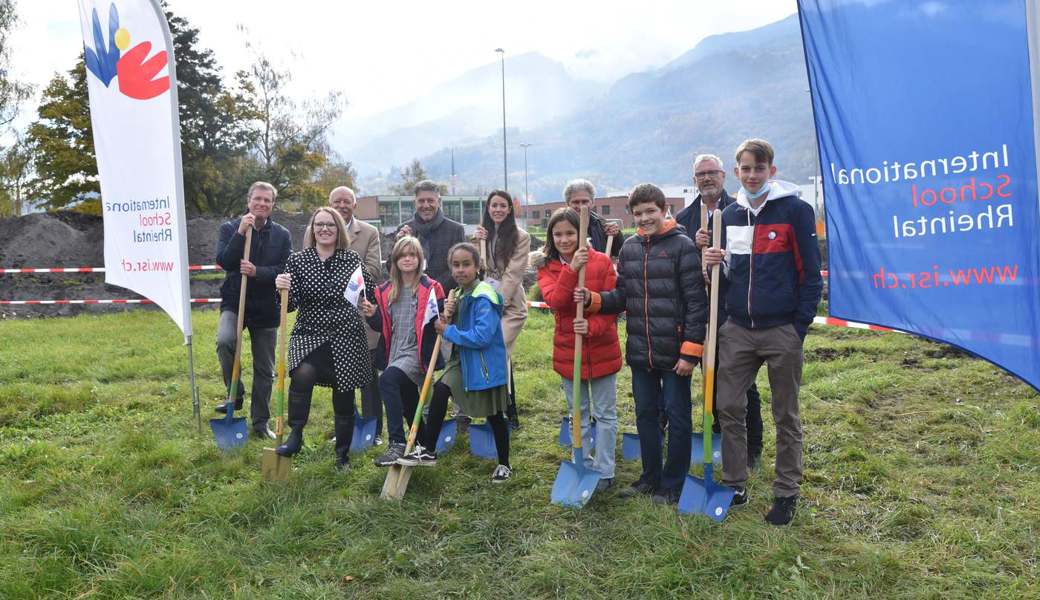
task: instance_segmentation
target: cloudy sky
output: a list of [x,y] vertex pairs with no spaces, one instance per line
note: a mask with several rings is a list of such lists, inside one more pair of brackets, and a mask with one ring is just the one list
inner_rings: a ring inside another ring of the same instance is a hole
[[[498,58],[493,49],[503,47],[509,56],[535,51],[563,63],[574,75],[608,82],[628,73],[660,65],[694,46],[702,38],[713,33],[744,30],[773,22],[796,12],[795,0],[736,0],[721,2],[678,0],[618,1],[612,0],[588,1],[530,0],[523,2],[464,0],[448,2],[408,1],[329,2],[316,0],[169,0],[170,8],[200,30],[202,44],[213,49],[227,76],[250,63],[239,24],[247,26],[249,39],[280,64],[295,71],[295,93],[304,96],[337,88],[350,100],[344,119],[357,119],[407,102],[437,84]],[[68,71],[82,47],[76,0],[18,0],[17,9],[22,21],[12,40],[13,70],[16,76],[42,87],[56,71]]]

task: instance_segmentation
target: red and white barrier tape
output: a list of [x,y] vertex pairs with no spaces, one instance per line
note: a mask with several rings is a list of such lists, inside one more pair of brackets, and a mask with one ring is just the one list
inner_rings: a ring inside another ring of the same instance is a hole
[[[47,273],[103,273],[106,269],[103,267],[69,267],[67,268],[8,268],[0,269],[0,273],[5,274]],[[189,265],[189,271],[218,271],[223,269],[218,265]]]
[[[0,300],[0,305],[93,305],[116,304],[153,304],[153,301],[148,299],[95,299],[73,300],[64,299],[62,300]],[[191,304],[197,304],[220,303],[222,298],[191,298]]]

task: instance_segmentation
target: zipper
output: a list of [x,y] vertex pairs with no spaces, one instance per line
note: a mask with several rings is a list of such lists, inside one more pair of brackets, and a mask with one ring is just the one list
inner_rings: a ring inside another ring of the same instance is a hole
[[643,278],[644,286],[644,325],[648,348],[648,359],[650,369],[654,368],[652,357],[652,344],[649,330],[650,328],[648,310],[649,297],[648,296],[648,283],[647,279],[648,269],[648,262],[651,245],[650,237],[648,235],[646,243],[646,249],[644,252]]
[[489,383],[490,379],[490,375],[489,370],[486,363],[483,351],[478,352],[480,360],[481,368],[485,381],[485,383]]
[[752,315],[752,298],[753,276],[754,252],[755,230],[757,227],[757,218],[754,225],[751,224],[751,213],[749,209],[747,212],[747,221],[749,226],[752,226],[752,239],[749,257],[749,276],[747,298],[747,308],[750,324],[750,328],[754,330],[754,323]]

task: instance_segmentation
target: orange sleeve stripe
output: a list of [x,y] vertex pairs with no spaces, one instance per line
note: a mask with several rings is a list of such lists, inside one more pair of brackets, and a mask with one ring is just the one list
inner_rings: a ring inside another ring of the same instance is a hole
[[600,293],[595,292],[590,292],[591,297],[591,301],[589,307],[587,307],[586,312],[589,314],[594,314],[598,313],[601,307],[602,302]]
[[701,357],[703,356],[703,345],[692,342],[684,342],[681,346],[680,353],[681,355]]

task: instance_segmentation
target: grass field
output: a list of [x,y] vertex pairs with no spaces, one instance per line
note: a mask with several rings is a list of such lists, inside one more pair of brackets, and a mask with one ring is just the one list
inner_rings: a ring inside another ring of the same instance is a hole
[[[209,429],[196,433],[185,372],[186,355],[176,329],[164,314],[144,310],[117,315],[0,322],[0,598],[53,597],[475,598],[848,597],[897,598],[1040,597],[1037,536],[1040,530],[1040,414],[1037,394],[997,368],[942,346],[904,335],[815,327],[807,341],[802,407],[805,432],[805,484],[795,520],[788,528],[772,528],[761,519],[769,505],[774,429],[767,423],[765,467],[750,483],[751,502],[719,524],[650,505],[648,499],[621,500],[612,489],[578,512],[549,505],[549,490],[564,452],[554,440],[564,401],[550,363],[552,318],[534,313],[518,343],[518,394],[523,425],[513,439],[514,480],[501,487],[489,484],[493,464],[470,457],[463,442],[434,468],[416,471],[404,502],[388,504],[377,497],[386,472],[370,464],[375,451],[356,457],[351,472],[334,473],[332,446],[323,440],[332,423],[327,389],[317,394],[305,451],[297,457],[288,484],[266,484],[259,479],[260,441],[227,456],[215,449]],[[213,346],[216,311],[195,312],[196,361],[205,418],[222,391]],[[629,378],[626,372],[618,383],[623,432],[635,429]],[[619,484],[626,485],[638,475],[638,465],[619,461]],[[764,370],[759,382],[768,401]]]

